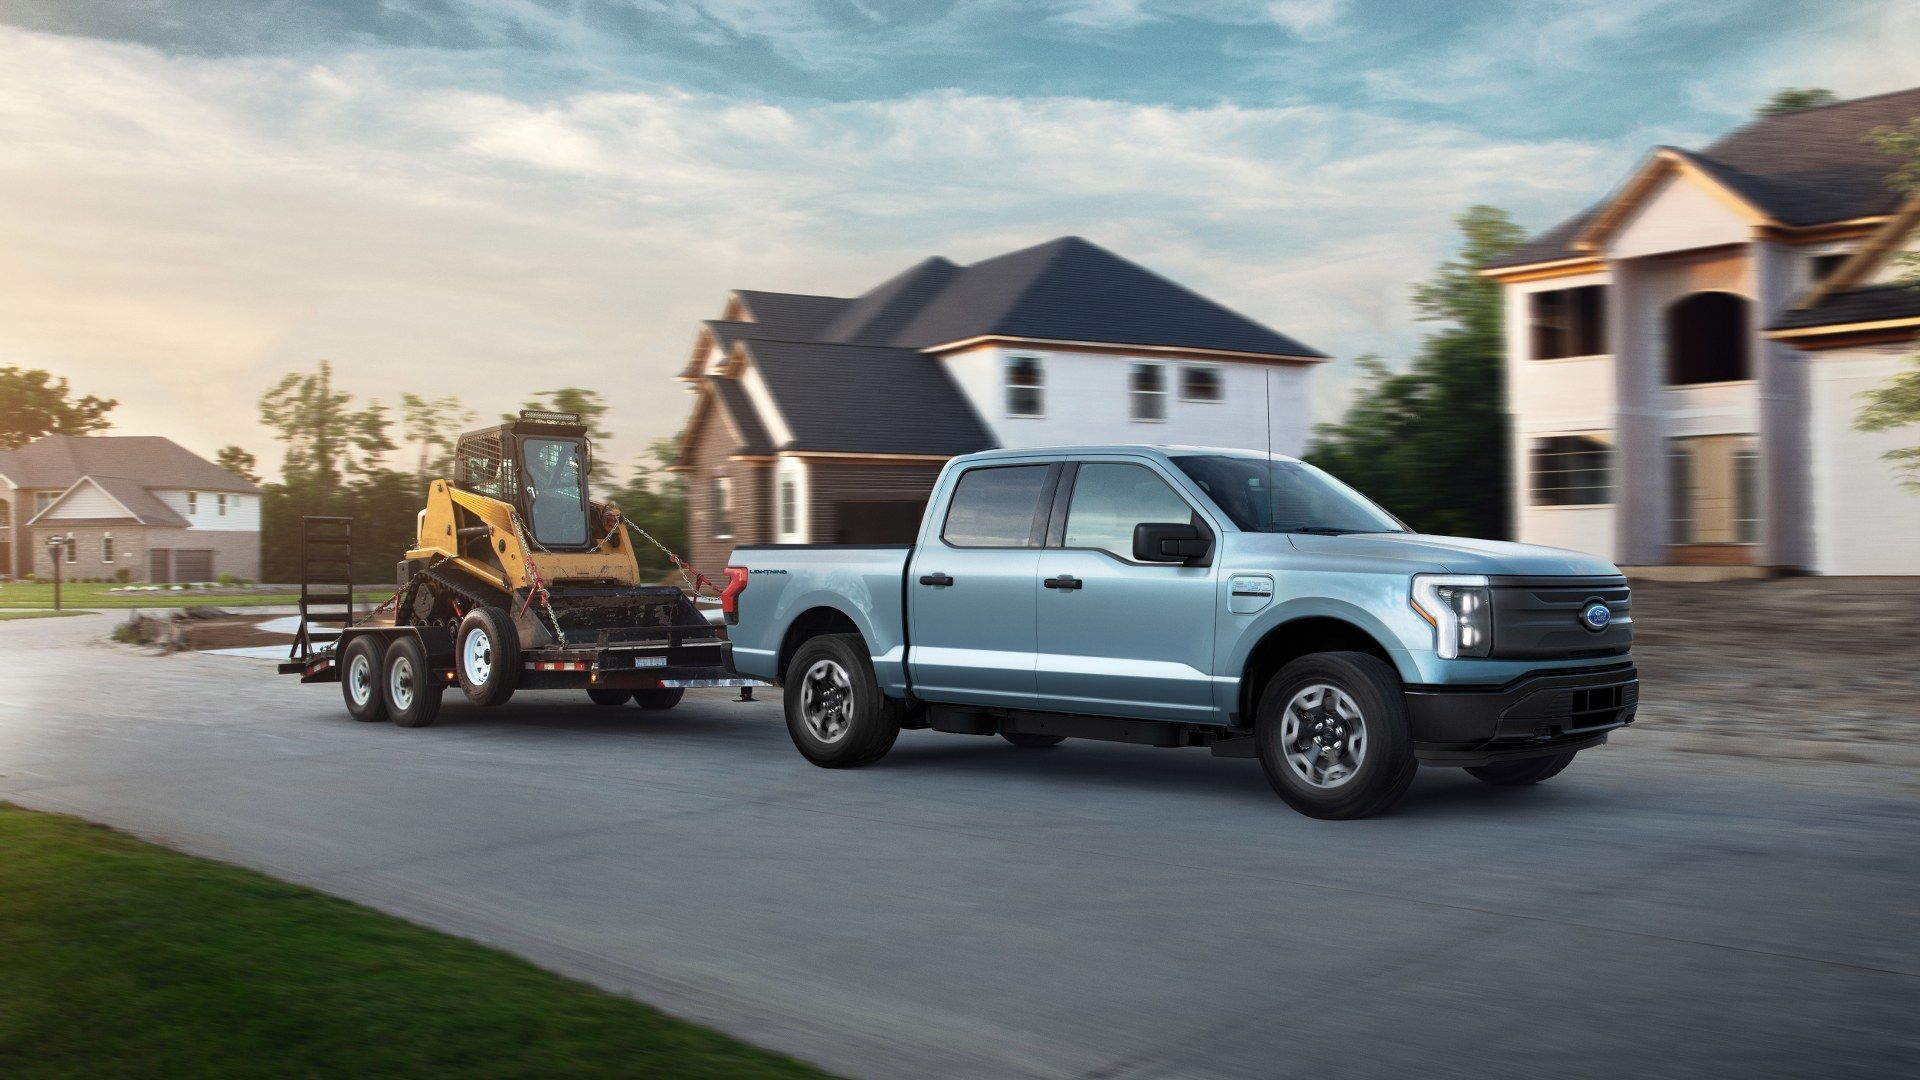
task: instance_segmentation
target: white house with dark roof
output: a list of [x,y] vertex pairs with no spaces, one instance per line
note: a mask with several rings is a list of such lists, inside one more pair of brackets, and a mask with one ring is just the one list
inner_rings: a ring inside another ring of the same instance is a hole
[[682,378],[698,397],[674,467],[690,475],[691,558],[711,575],[739,544],[767,542],[889,542],[910,540],[939,467],[951,456],[994,447],[1123,442],[1212,444],[1300,453],[1310,432],[1308,378],[1325,355],[1076,236],[963,266],[934,256],[852,299],[742,290],[732,292],[719,319],[703,323]]
[[53,575],[49,540],[64,540],[62,575],[71,578],[116,578],[149,583],[214,581],[223,573],[254,580],[260,573],[260,490],[256,485],[164,438],[52,435],[14,450],[0,451],[0,572],[15,577]]
[[1920,293],[1888,284],[1894,253],[1915,247],[1920,200],[1906,199],[1887,182],[1897,163],[1864,141],[1870,131],[1920,118],[1920,88],[1755,120],[1700,151],[1660,146],[1607,199],[1559,224],[1484,272],[1506,286],[1508,403],[1512,416],[1518,539],[1594,552],[1627,566],[1720,566],[1726,574],[1781,570],[1847,575],[1920,573],[1920,495],[1905,489],[1882,453],[1920,442],[1920,430],[1865,434],[1853,428],[1861,391],[1884,384],[1904,367],[1920,327]]

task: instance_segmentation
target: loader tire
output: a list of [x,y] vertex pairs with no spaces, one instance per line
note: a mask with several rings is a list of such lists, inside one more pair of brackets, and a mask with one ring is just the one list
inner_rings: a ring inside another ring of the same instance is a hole
[[347,711],[354,720],[369,723],[386,721],[388,714],[382,691],[382,681],[384,670],[384,644],[376,635],[359,635],[350,640],[340,655],[340,680]]
[[668,710],[676,706],[684,696],[685,687],[660,687],[634,691],[634,700],[641,708],[649,710]]
[[444,683],[436,677],[428,662],[425,648],[417,637],[409,635],[397,638],[386,650],[382,688],[387,710],[395,725],[412,728],[431,725],[436,718],[442,701]]
[[521,651],[512,620],[503,609],[489,605],[472,609],[462,620],[456,633],[454,664],[458,680],[469,700],[475,705],[487,707],[505,704],[515,692],[521,669]]
[[849,768],[869,764],[887,754],[901,730],[901,703],[884,696],[877,683],[865,641],[859,634],[838,634],[813,637],[797,648],[785,678],[785,713],[790,735],[798,751],[815,765],[825,768]]

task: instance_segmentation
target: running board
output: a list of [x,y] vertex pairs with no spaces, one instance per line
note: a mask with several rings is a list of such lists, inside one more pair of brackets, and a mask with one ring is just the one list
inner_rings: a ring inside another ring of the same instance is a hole
[[940,732],[975,735],[1018,734],[1047,735],[1161,747],[1212,746],[1220,756],[1253,757],[1251,736],[1243,731],[1214,726],[1165,721],[1114,718],[1062,713],[986,708],[929,703],[926,716],[929,728]]

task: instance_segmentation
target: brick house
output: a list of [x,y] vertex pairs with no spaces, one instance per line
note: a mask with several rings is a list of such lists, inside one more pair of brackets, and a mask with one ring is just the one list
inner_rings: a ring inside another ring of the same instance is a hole
[[698,397],[672,467],[689,477],[690,560],[716,579],[734,546],[755,543],[887,543],[911,541],[940,466],[951,456],[994,447],[1123,442],[1224,445],[1299,454],[1310,431],[1308,378],[1325,355],[1078,237],[1067,237],[965,266],[934,256],[853,298],[739,290],[730,294],[719,319],[703,323],[682,378]]
[[1884,385],[1906,367],[1920,331],[1920,292],[1894,283],[1902,253],[1920,250],[1920,198],[1902,196],[1888,181],[1898,162],[1866,142],[1869,132],[1920,118],[1920,87],[1751,121],[1699,151],[1659,146],[1604,200],[1540,235],[1483,273],[1503,283],[1507,302],[1507,388],[1512,422],[1518,539],[1594,552],[1623,565],[1679,575],[1751,575],[1779,571],[1848,575],[1920,574],[1920,497],[1905,488],[1884,453],[1920,441],[1920,430],[1856,431],[1861,391]]
[[64,552],[63,575],[70,578],[117,578],[152,583],[212,581],[222,574],[256,580],[260,571],[260,489],[252,483],[162,437],[52,436],[10,451],[0,451],[0,575],[50,577],[54,571],[47,545],[52,538],[71,539]]

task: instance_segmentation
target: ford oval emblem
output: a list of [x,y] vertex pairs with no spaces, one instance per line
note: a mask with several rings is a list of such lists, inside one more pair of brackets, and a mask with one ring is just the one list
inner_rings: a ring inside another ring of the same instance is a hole
[[1581,622],[1589,631],[1600,632],[1607,628],[1611,620],[1611,611],[1605,603],[1598,601],[1591,601],[1583,608],[1579,616]]

